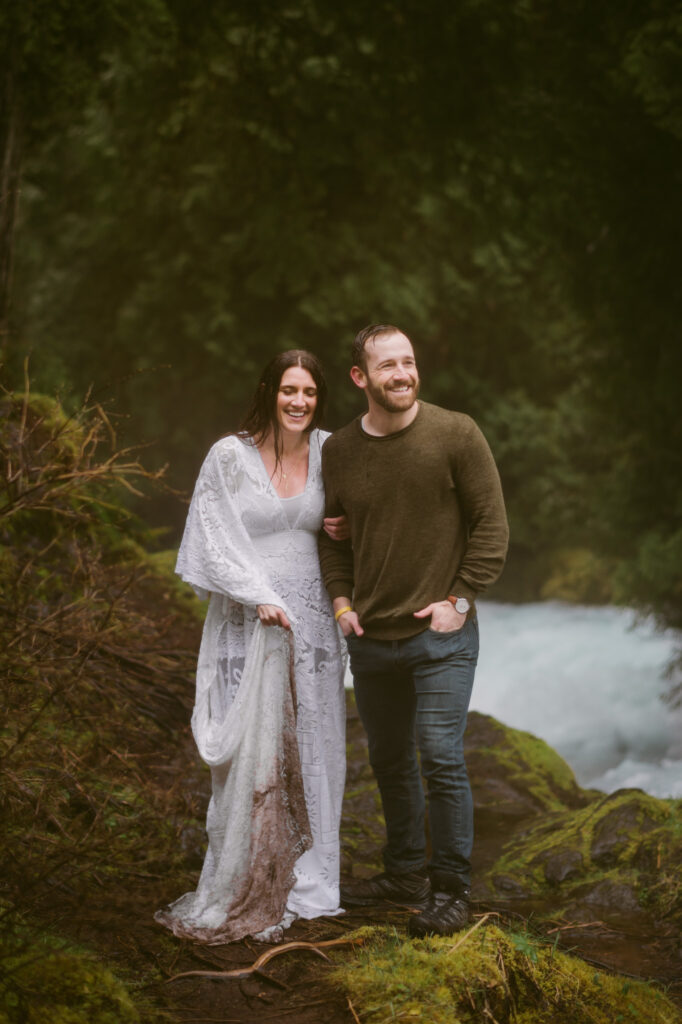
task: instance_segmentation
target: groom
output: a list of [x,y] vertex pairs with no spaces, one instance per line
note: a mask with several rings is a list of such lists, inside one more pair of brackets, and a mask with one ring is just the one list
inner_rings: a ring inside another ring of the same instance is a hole
[[[366,393],[368,412],[328,438],[322,455],[327,517],[348,516],[351,541],[337,543],[322,532],[319,543],[323,576],[349,649],[357,707],[368,737],[370,761],[379,786],[386,823],[385,873],[341,887],[341,902],[347,906],[367,905],[384,900],[416,904],[422,911],[408,920],[410,935],[448,934],[465,926],[469,918],[471,848],[473,840],[473,803],[463,755],[463,738],[478,652],[478,628],[474,599],[500,575],[506,554],[508,531],[499,477],[489,448],[477,425],[467,416],[418,401],[419,378],[412,344],[405,334],[392,325],[372,325],[359,332],[353,344],[352,382]],[[424,824],[425,802],[416,748],[428,793],[431,857],[427,868]]]

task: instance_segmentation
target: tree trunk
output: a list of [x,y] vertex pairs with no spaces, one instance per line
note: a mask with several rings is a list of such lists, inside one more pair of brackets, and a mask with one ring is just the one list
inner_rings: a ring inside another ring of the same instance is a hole
[[0,361],[4,361],[9,344],[11,283],[12,279],[13,245],[20,186],[21,153],[18,105],[12,71],[5,73],[0,104]]

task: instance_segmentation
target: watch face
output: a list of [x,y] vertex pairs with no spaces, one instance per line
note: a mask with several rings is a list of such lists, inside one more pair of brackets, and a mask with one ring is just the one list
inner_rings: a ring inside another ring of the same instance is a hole
[[461,614],[467,613],[470,609],[470,605],[469,601],[465,598],[458,598],[455,604],[455,610]]

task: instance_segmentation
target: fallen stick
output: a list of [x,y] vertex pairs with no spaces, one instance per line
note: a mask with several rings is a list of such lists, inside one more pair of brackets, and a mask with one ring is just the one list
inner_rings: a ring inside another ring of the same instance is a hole
[[365,941],[361,938],[357,939],[341,938],[314,943],[299,941],[294,941],[267,951],[263,954],[250,966],[229,971],[204,971],[198,970],[179,973],[166,980],[170,982],[182,977],[197,976],[215,978],[227,978],[242,979],[261,971],[265,964],[275,957],[287,952],[298,949],[312,951],[329,962],[329,959],[320,947],[326,947],[348,945],[360,945]]
[[609,929],[602,921],[589,921],[591,922],[575,923],[570,922],[566,924],[552,928],[547,931],[547,935],[568,930],[573,930],[596,927],[606,928],[607,931],[613,931],[613,929]]
[[498,916],[493,912],[489,912],[482,916],[476,924],[470,929],[451,947],[447,950],[448,956],[462,945],[470,936],[476,930],[486,921],[493,916]]
[[356,1024],[361,1024],[360,1020],[356,1012],[352,1002],[349,996],[347,996],[347,1001],[349,1009],[350,1009]]

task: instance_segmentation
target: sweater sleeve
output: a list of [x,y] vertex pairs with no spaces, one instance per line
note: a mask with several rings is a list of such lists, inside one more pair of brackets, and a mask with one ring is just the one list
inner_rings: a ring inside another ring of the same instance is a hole
[[[340,596],[352,597],[354,586],[354,571],[353,552],[350,540],[342,541],[334,541],[322,529],[318,536],[318,546],[321,570],[326,588],[332,600]],[[325,517],[335,517],[346,513],[336,491],[336,481],[337,475],[334,470],[334,461],[328,441],[322,448],[321,464],[325,493]]]
[[508,545],[509,533],[500,479],[491,451],[483,434],[474,422],[470,419],[470,430],[458,455],[456,470],[456,486],[468,529],[468,538],[464,555],[458,567],[450,593],[473,600],[498,579],[503,567]]

